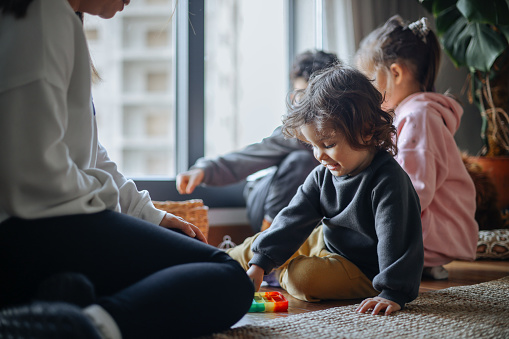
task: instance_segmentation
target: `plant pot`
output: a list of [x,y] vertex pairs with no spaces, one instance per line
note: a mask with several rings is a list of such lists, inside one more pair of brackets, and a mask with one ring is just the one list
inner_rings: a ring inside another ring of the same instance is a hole
[[471,159],[480,165],[483,169],[491,178],[497,190],[498,198],[498,208],[500,209],[509,208],[509,157],[503,156],[498,157],[471,157]]

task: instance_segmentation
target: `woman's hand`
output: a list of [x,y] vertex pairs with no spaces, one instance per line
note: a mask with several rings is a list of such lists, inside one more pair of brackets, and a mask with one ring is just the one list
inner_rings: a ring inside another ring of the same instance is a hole
[[188,171],[178,174],[176,180],[176,188],[180,194],[188,194],[192,193],[197,186],[202,183],[204,176],[204,169],[193,169]]
[[261,267],[258,266],[253,264],[249,269],[248,268],[247,274],[251,279],[253,282],[255,288],[255,292],[258,292],[260,288],[262,281],[263,281],[264,271]]
[[361,313],[366,313],[371,312],[374,316],[381,312],[385,310],[385,315],[389,315],[393,312],[397,311],[401,309],[400,305],[394,302],[384,298],[379,297],[369,298],[362,301],[361,305],[355,311]]
[[195,238],[205,243],[208,243],[205,237],[198,227],[188,222],[182,218],[174,215],[170,213],[166,213],[161,222],[160,226],[170,229],[173,229],[181,232],[190,237]]

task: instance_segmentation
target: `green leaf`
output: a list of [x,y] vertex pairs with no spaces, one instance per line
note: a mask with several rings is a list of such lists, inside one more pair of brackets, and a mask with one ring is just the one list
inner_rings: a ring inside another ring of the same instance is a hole
[[497,10],[496,8],[497,15],[497,19],[496,24],[501,25],[509,25],[509,1],[507,0],[497,0],[496,2]]
[[436,28],[437,34],[440,36],[444,34],[456,21],[462,17],[460,13],[454,3],[448,7],[440,8],[440,10],[436,12],[435,18]]
[[441,12],[451,7],[456,6],[456,4],[458,0],[435,0],[433,4],[433,13],[436,15]]
[[499,28],[501,32],[505,37],[507,41],[508,45],[509,43],[509,26],[501,26],[497,27]]
[[507,44],[504,38],[489,26],[485,24],[476,23],[471,25],[475,30],[476,34],[473,34],[472,38],[466,52],[466,62],[468,66],[481,71],[489,72],[494,62],[502,53],[507,48]]
[[467,29],[468,23],[464,17],[460,17],[456,22],[452,24],[450,28],[442,35],[442,42],[445,51],[449,56],[453,62],[456,67],[466,66],[466,59],[465,55],[469,44],[472,37],[468,33]]
[[467,18],[469,22],[493,24],[494,25],[505,25],[509,24],[509,6],[507,0],[492,0],[488,1],[482,0],[458,0],[457,4],[456,6],[463,16]]
[[484,72],[488,72],[496,59],[507,47],[507,43],[503,36],[492,29],[489,25],[476,23],[468,23],[467,19],[462,17],[458,19],[442,37],[442,41],[445,51],[451,58],[456,67],[466,66],[471,70],[479,70]]

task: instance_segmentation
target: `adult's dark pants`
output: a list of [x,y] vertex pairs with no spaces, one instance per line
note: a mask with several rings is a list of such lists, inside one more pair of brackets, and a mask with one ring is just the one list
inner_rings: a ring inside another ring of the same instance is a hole
[[123,338],[176,338],[197,336],[227,329],[241,318],[248,310],[252,301],[254,291],[253,284],[239,264],[222,251],[181,234],[126,215],[109,211],[94,214],[74,215],[31,220],[12,218],[0,224],[0,307],[30,302],[39,283],[53,274],[65,272],[76,272],[84,274],[94,284],[98,298],[97,303],[110,313],[120,328]]
[[296,193],[298,188],[304,181],[311,171],[319,164],[310,151],[304,150],[299,150],[291,153],[278,165],[276,170],[255,181],[248,183],[244,192],[244,196],[246,200],[247,216],[252,228],[255,233],[260,231],[263,219],[267,216],[271,222],[280,211],[287,206]]

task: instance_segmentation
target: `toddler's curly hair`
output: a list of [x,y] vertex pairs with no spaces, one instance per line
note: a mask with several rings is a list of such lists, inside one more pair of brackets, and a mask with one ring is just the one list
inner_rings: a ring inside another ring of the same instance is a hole
[[283,117],[283,124],[282,129],[285,136],[303,139],[301,132],[301,126],[312,124],[319,134],[330,128],[344,136],[350,147],[354,149],[367,149],[384,150],[393,155],[397,155],[396,139],[396,130],[393,124],[394,115],[392,111],[385,112],[381,107],[383,97],[366,77],[359,71],[348,66],[337,64],[312,75],[308,87],[304,90],[297,90],[290,94],[287,101],[288,111]]

